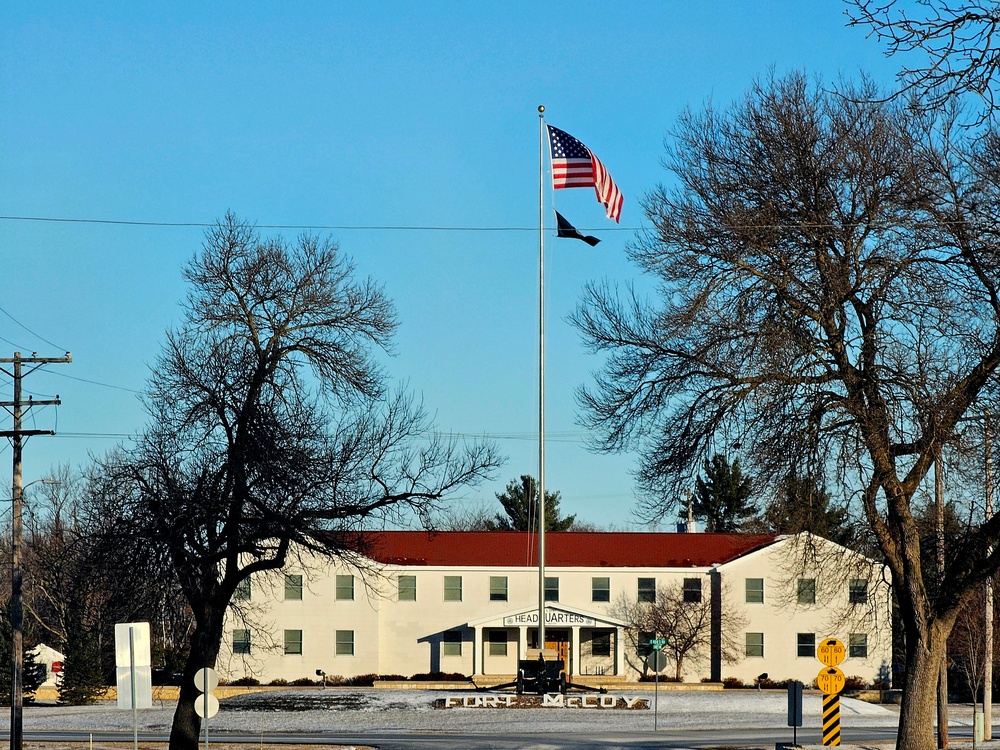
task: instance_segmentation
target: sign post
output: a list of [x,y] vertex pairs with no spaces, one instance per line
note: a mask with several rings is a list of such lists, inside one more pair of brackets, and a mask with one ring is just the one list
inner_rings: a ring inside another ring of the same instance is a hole
[[134,749],[138,750],[138,726],[137,709],[152,707],[151,672],[150,627],[148,621],[138,623],[119,623],[115,625],[116,675],[117,687],[117,707],[123,709],[131,709],[133,714],[133,729]]
[[654,702],[653,706],[654,718],[654,732],[658,731],[658,676],[660,671],[666,667],[666,656],[661,652],[666,643],[666,639],[652,639],[648,643],[652,649],[647,658],[647,664],[654,672]]
[[194,683],[196,687],[202,694],[195,702],[195,711],[197,715],[205,719],[205,746],[207,750],[209,743],[209,718],[217,714],[219,707],[219,701],[212,691],[218,686],[218,676],[214,669],[207,667],[198,670],[194,677]]
[[787,688],[788,692],[788,726],[793,727],[793,746],[797,746],[797,728],[803,725],[803,683],[799,681],[790,681]]
[[840,746],[840,717],[839,694],[845,687],[845,675],[837,666],[844,660],[846,653],[843,643],[834,637],[822,641],[817,647],[817,657],[825,666],[817,676],[817,685],[823,693],[822,726],[822,742],[824,746]]

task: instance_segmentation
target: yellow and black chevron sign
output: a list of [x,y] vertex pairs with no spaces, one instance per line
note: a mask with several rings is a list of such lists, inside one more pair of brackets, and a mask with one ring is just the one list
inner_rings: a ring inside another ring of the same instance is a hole
[[839,746],[841,741],[840,734],[840,707],[838,694],[823,695],[822,726],[822,744],[825,746]]

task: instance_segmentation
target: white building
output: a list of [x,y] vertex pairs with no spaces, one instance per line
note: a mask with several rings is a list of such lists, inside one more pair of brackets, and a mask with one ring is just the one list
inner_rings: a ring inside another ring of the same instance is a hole
[[[706,643],[684,658],[684,681],[737,679],[749,684],[763,672],[773,680],[798,679],[810,685],[821,667],[814,650],[819,641],[836,637],[848,647],[843,673],[871,682],[888,672],[891,648],[889,594],[879,565],[828,541],[806,534],[787,537],[739,534],[567,532],[546,534],[546,647],[559,651],[571,679],[582,683],[639,677],[652,633],[634,633],[620,617],[622,603],[663,601],[672,595],[694,608],[701,603],[709,609]],[[443,532],[397,531],[365,535],[363,555],[350,565],[306,558],[276,575],[254,579],[235,600],[217,669],[228,680],[251,676],[263,682],[314,677],[319,669],[330,675],[460,673],[485,681],[514,675],[528,648],[536,646],[539,590],[536,535],[516,532]]]

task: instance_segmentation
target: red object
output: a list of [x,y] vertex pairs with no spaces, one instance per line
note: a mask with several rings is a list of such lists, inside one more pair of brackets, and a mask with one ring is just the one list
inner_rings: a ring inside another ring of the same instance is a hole
[[63,665],[61,661],[53,661],[51,667],[51,671],[54,673],[59,673],[62,671]]
[[[622,532],[568,532],[546,533],[546,565],[553,567],[706,567],[727,562],[776,541],[775,534],[755,534]],[[386,531],[364,533],[362,543],[366,556],[386,564],[428,566],[534,567],[537,563],[537,537],[535,533],[513,532],[458,532]]]

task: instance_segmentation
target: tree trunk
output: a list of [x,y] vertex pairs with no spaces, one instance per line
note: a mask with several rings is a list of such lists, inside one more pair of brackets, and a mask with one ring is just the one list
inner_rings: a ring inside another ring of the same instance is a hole
[[198,750],[201,719],[195,711],[195,700],[202,694],[195,685],[194,679],[197,671],[205,667],[215,667],[223,631],[224,609],[218,614],[213,607],[205,607],[204,617],[196,619],[196,628],[191,638],[191,648],[184,668],[179,697],[172,724],[169,741],[169,750]]
[[914,643],[907,651],[905,675],[896,750],[932,750],[936,749],[935,722],[939,667],[943,657],[945,640],[932,638],[927,648],[921,643]]

